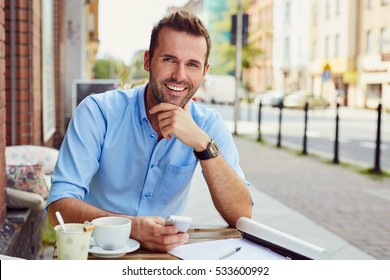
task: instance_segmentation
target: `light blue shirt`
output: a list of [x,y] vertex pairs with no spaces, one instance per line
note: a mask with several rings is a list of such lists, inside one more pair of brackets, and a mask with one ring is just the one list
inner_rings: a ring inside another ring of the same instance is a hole
[[[183,144],[175,137],[171,140],[163,139],[159,141],[156,133],[147,119],[144,97],[146,86],[141,86],[127,91],[115,90],[89,96],[80,103],[68,127],[67,132],[61,147],[58,160],[52,176],[52,184],[47,202],[47,206],[51,203],[60,199],[68,197],[78,198],[105,210],[133,216],[147,216],[154,215],[165,217],[171,214],[180,214],[187,202],[189,187],[198,161],[193,153],[193,149]],[[194,120],[218,145],[224,158],[245,182],[249,186],[239,165],[239,156],[230,132],[222,118],[217,112],[190,100],[190,112]]]

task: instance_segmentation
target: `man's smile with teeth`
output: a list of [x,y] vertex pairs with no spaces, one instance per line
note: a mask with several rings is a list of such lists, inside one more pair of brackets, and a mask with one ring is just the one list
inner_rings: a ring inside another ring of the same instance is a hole
[[178,92],[182,91],[186,89],[186,87],[179,87],[170,85],[166,85],[169,89],[174,91]]

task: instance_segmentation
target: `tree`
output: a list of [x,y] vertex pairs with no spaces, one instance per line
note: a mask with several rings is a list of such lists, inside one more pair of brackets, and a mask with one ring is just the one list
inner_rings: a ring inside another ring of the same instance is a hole
[[148,79],[149,75],[149,72],[145,71],[144,68],[143,63],[144,65],[144,50],[140,50],[134,54],[131,60],[130,67],[129,66],[132,79],[138,80],[147,79]]
[[107,58],[97,60],[93,68],[94,78],[97,79],[114,79],[118,78],[118,77],[125,67],[126,68],[127,68],[126,64],[122,61],[114,58],[106,57]]
[[[222,13],[218,19],[216,16],[210,15],[210,21],[213,22],[213,26],[210,30],[210,35],[213,41],[213,45],[210,57],[210,62],[212,66],[210,69],[210,74],[234,74],[235,64],[235,46],[231,45],[230,43],[231,19],[232,15],[237,13],[237,0],[228,0],[228,9]],[[255,58],[263,53],[262,49],[257,48],[253,43],[249,42],[250,43],[242,48],[242,68],[245,69],[250,68],[255,60]],[[243,10],[246,11],[250,1],[248,0],[242,1]]]

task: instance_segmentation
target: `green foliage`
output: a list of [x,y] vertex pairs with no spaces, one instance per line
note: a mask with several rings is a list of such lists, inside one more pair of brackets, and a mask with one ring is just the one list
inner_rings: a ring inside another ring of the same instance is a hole
[[[213,44],[210,56],[210,62],[211,66],[210,71],[211,74],[233,74],[235,70],[235,57],[236,47],[230,44],[231,16],[237,12],[237,0],[228,0],[228,10],[224,11],[219,20],[217,17],[210,15],[210,20],[213,24],[212,28],[209,29]],[[242,48],[242,68],[245,69],[252,67],[256,57],[262,54],[263,50],[259,49],[253,44],[249,44]],[[246,10],[251,0],[244,0],[242,3],[243,11]]]
[[149,75],[149,72],[145,71],[144,68],[144,51],[142,50],[137,52],[136,52],[132,58],[130,66],[129,65],[132,79],[138,80],[143,79],[148,79]]
[[130,69],[129,71],[128,67],[124,67],[120,70],[121,72],[119,74],[119,78],[118,87],[124,89],[126,89],[128,87],[130,76]]
[[221,75],[226,74],[232,74],[234,73],[235,65],[235,50],[234,46],[230,45],[230,42],[223,42],[216,45],[214,46],[210,55],[210,65],[211,63],[210,72],[212,74],[217,74]]
[[44,226],[42,229],[42,243],[45,245],[54,245],[56,241],[56,234],[53,227],[50,224],[47,218],[44,225]]
[[97,60],[93,68],[94,76],[95,79],[114,79],[118,77],[121,72],[123,72],[123,69],[127,67],[125,63],[123,61],[107,57],[107,58]]
[[367,169],[358,169],[359,173],[366,175],[368,175],[371,179],[380,181],[384,179],[385,178],[390,178],[390,173],[383,170],[376,171],[374,168],[371,168]]
[[115,79],[119,80],[118,85],[119,88],[126,89],[146,82],[149,76],[148,72],[144,70],[143,65],[143,55],[144,51],[139,51],[133,56],[130,66],[126,65],[123,61],[115,59],[109,57],[102,59],[97,60],[93,68],[94,74],[94,79]]

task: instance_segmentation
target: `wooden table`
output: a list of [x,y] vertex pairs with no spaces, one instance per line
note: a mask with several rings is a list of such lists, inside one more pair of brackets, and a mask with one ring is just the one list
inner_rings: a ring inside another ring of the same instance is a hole
[[[241,237],[241,233],[237,229],[233,228],[223,228],[211,227],[205,228],[195,227],[188,230],[190,236],[188,243],[195,243],[214,240],[218,240],[230,238],[237,238]],[[115,259],[117,260],[177,260],[178,258],[168,253],[153,252],[141,248],[136,251],[126,254],[121,257]],[[88,259],[95,260],[102,259],[104,258],[99,258],[91,254],[90,253]]]

